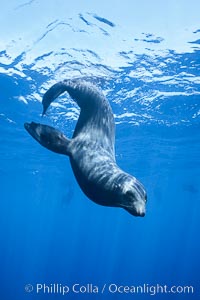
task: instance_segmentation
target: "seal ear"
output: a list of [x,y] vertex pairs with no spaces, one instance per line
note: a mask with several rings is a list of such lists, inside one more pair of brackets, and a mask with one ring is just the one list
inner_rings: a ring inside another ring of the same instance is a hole
[[64,134],[54,128],[50,126],[33,122],[31,123],[25,123],[24,126],[25,128],[31,136],[43,146],[52,151],[61,154],[69,155],[70,157],[70,146],[69,148],[70,143],[70,139],[66,138]]

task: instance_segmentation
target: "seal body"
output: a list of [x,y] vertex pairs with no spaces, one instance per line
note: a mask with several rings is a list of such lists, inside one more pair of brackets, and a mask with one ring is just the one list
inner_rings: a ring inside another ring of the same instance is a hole
[[55,100],[59,95],[67,91],[71,97],[75,100],[81,109],[80,114],[72,139],[68,139],[64,134],[50,126],[34,123],[25,123],[26,130],[43,146],[57,153],[64,154],[69,156],[72,168],[77,181],[82,190],[88,198],[100,205],[116,207],[122,207],[134,216],[145,216],[146,192],[142,184],[133,176],[122,171],[117,165],[115,158],[115,127],[113,114],[109,103],[101,91],[91,84],[78,80],[65,80],[52,86],[45,94],[43,98],[43,114],[45,114],[51,102]]

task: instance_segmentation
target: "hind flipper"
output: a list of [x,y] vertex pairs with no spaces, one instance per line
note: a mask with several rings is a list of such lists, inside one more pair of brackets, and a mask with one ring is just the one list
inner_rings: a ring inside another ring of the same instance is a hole
[[64,134],[54,128],[50,126],[33,122],[31,123],[25,123],[24,126],[25,128],[31,136],[43,146],[52,151],[61,154],[69,155],[69,157],[71,153],[70,148],[70,142],[71,140],[67,138]]
[[[80,108],[80,113],[73,136],[73,138],[77,137],[81,132],[88,132],[89,130],[90,138],[93,140],[101,139],[102,144],[106,144],[109,149],[114,155],[115,131],[115,125],[112,110],[107,100],[101,91],[97,87],[92,84],[79,79],[75,79],[73,80],[66,80],[59,82],[55,84],[44,94],[42,102],[43,108],[43,115],[45,114],[49,106],[58,96],[67,91],[71,98],[74,99]],[[87,129],[92,127],[93,130]],[[98,136],[101,134],[101,137]]]
[[59,96],[65,92],[68,92],[72,99],[74,99],[80,108],[88,112],[88,109],[92,114],[93,115],[95,111],[95,110],[101,107],[105,110],[106,110],[107,115],[108,113],[112,119],[112,112],[109,105],[108,101],[105,98],[102,92],[94,85],[90,83],[81,80],[75,79],[73,80],[64,80],[55,84],[49,89],[47,91],[44,95],[43,98],[42,102],[43,108],[43,115],[45,114],[50,104]]

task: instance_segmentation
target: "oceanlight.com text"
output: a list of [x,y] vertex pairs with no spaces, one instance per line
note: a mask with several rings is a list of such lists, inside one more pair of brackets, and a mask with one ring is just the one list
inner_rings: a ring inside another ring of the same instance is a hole
[[105,284],[94,284],[90,283],[84,284],[75,283],[71,285],[67,284],[55,283],[48,284],[42,283],[38,283],[34,285],[30,284],[25,284],[25,290],[27,293],[44,294],[49,294],[60,295],[64,296],[68,294],[122,294],[120,295],[127,294],[147,294],[151,296],[154,296],[158,294],[194,294],[194,287],[190,285],[186,285],[182,286],[180,285],[174,286],[156,284],[154,285],[149,284],[135,285],[122,285],[114,283]]

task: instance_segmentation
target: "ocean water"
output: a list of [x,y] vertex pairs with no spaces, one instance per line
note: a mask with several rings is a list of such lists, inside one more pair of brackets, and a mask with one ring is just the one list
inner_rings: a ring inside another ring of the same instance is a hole
[[[199,15],[200,5],[198,1],[169,1],[165,4],[155,0],[150,3],[146,1],[101,2],[77,1],[33,1],[26,2],[13,0],[2,5],[0,15],[1,34],[0,53],[0,205],[0,300],[45,299],[199,299],[200,291],[199,279],[200,263],[199,217],[200,205],[200,29]],[[89,200],[81,191],[75,179],[67,157],[53,153],[42,147],[29,136],[23,126],[24,122],[32,121],[45,123],[55,127],[71,137],[79,115],[79,108],[66,94],[55,101],[45,117],[41,117],[42,107],[41,102],[44,92],[57,81],[75,77],[84,79],[97,85],[107,97],[114,112],[116,125],[116,159],[121,168],[137,177],[146,187],[148,195],[147,212],[145,218],[137,218],[118,208],[101,207]]]

